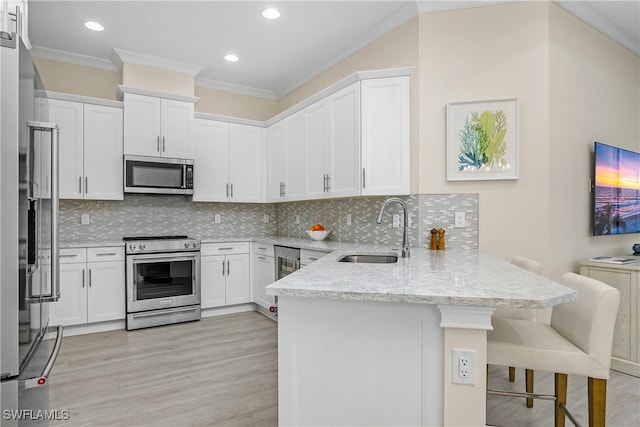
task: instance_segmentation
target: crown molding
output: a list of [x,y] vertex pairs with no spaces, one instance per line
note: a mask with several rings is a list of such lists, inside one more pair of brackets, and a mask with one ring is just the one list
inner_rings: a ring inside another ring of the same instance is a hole
[[203,70],[203,66],[175,61],[148,55],[128,51],[116,48],[113,48],[111,58],[112,62],[116,65],[119,70],[122,68],[123,63],[127,63],[141,65],[195,76]]
[[34,57],[78,65],[94,68],[102,69],[110,71],[118,71],[119,69],[114,65],[112,61],[104,59],[57,50],[34,45],[30,51],[31,55]]
[[177,94],[159,91],[157,90],[140,88],[123,85],[118,85],[117,90],[117,99],[124,99],[124,94],[132,94],[148,96],[167,99],[175,100],[185,102],[194,103],[194,104],[198,102],[200,98],[199,97],[195,97]]
[[276,94],[273,91],[255,88],[221,81],[200,77],[196,77],[195,82],[196,86],[241,94],[249,96],[257,97],[272,100],[277,100]]

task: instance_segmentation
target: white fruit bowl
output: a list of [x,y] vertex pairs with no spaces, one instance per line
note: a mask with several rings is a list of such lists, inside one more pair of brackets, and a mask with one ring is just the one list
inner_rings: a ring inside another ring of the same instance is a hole
[[327,230],[321,231],[316,231],[306,230],[306,232],[312,240],[320,241],[325,239],[330,233],[331,232]]

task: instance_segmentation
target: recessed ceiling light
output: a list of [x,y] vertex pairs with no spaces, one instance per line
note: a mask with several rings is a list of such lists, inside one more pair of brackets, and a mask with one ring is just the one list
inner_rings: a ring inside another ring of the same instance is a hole
[[224,57],[225,60],[229,62],[236,62],[240,59],[239,58],[237,55],[233,54],[229,53],[231,54],[226,54]]
[[100,32],[98,31],[103,31],[104,29],[103,25],[97,22],[93,21],[86,21],[84,24],[86,28],[91,29],[89,30]]
[[268,8],[264,10],[263,10],[262,14],[264,18],[274,20],[272,19],[276,19],[280,17],[280,15],[279,11],[273,8]]

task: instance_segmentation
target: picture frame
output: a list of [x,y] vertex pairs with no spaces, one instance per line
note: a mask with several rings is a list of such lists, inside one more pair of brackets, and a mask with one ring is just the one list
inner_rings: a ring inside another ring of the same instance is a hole
[[446,129],[447,148],[446,152],[447,170],[447,181],[506,180],[518,180],[519,153],[518,98],[503,99],[448,103],[446,109]]

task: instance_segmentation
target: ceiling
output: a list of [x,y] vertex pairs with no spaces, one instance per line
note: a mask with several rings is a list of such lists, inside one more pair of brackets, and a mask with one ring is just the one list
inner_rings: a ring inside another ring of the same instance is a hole
[[[92,0],[87,1],[29,0],[29,36],[36,56],[116,70],[113,57],[114,49],[195,65],[198,85],[224,89],[277,100],[364,46],[417,14],[497,3],[501,1],[400,1],[347,0],[335,1],[293,1],[281,0],[249,1],[177,1]],[[640,0],[626,1],[557,1],[559,5],[640,56]],[[265,20],[260,13],[267,7],[276,7],[282,15],[278,20]],[[82,24],[89,19],[100,22],[106,29],[101,32],[90,32]],[[241,59],[233,64],[226,61],[222,57],[231,51]]]

